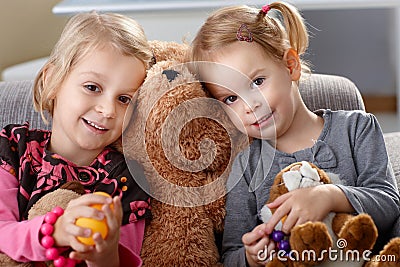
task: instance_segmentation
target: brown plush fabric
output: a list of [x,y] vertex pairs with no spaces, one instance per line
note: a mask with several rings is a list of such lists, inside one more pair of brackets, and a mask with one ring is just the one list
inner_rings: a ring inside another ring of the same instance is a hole
[[[146,228],[142,251],[144,266],[219,266],[219,253],[214,234],[221,234],[223,227],[223,219],[225,215],[225,182],[229,172],[230,164],[239,149],[238,137],[245,138],[233,126],[219,104],[207,96],[202,87],[186,67],[180,64],[182,60],[178,61],[160,61],[149,70],[147,78],[138,93],[135,114],[123,137],[123,149],[127,156],[137,160],[143,165],[153,199],[152,204],[153,217]],[[161,54],[156,58],[164,58]],[[177,51],[176,55],[183,55]]]

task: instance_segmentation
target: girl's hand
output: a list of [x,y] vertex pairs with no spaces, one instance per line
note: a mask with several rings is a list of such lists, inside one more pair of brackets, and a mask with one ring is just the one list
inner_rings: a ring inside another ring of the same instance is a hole
[[270,252],[275,249],[275,242],[269,238],[269,235],[266,230],[267,230],[266,224],[261,224],[257,226],[251,231],[243,235],[242,239],[245,249],[246,258],[248,263],[250,267],[257,266],[265,266],[266,261],[268,261],[270,256]]
[[[122,209],[119,197],[111,198],[95,194],[86,194],[76,199],[70,201],[62,216],[60,216],[54,226],[53,238],[55,239],[55,245],[61,247],[71,247],[74,251],[71,256],[75,259],[92,260],[97,256],[95,254],[100,250],[105,254],[109,251],[111,247],[115,247],[116,257],[111,257],[106,260],[118,261],[118,248],[119,230],[122,220]],[[78,241],[77,236],[90,237],[92,233],[90,229],[80,227],[74,224],[79,217],[86,217],[100,220],[107,219],[108,228],[108,235],[105,242],[102,238],[100,234],[94,234],[93,238],[95,242],[94,246],[86,245]],[[104,204],[101,211],[89,206],[95,204]],[[104,261],[105,266],[113,266],[108,261]],[[112,202],[114,206],[112,212],[109,206]]]
[[302,224],[309,221],[322,221],[333,208],[332,204],[337,202],[336,195],[336,191],[333,187],[338,188],[333,185],[324,185],[326,184],[312,187],[296,189],[278,197],[278,198],[267,206],[271,209],[276,209],[267,225],[266,231],[270,233],[281,219],[287,215],[282,227],[282,231],[288,234],[294,226]]
[[107,238],[103,240],[102,236],[98,233],[93,234],[93,239],[95,243],[91,250],[84,250],[82,251],[76,250],[70,253],[70,258],[77,260],[81,260],[86,261],[88,266],[97,266],[95,267],[104,266],[119,266],[119,259],[118,248],[120,232],[120,227],[122,223],[122,215],[123,217],[121,201],[119,197],[115,197],[112,199],[113,207],[112,211],[109,205],[104,205],[101,210],[103,211],[107,220],[108,228],[108,233]]
[[76,220],[81,217],[85,217],[92,218],[97,220],[101,220],[105,218],[104,212],[89,206],[95,204],[109,204],[113,201],[111,199],[101,195],[91,194],[85,194],[76,199],[70,201],[62,216],[59,217],[54,226],[55,227],[53,237],[55,240],[55,245],[59,247],[69,246],[78,251],[87,251],[92,248],[79,242],[76,238],[78,236],[86,237],[90,237],[91,233],[90,229],[81,228],[74,224]]

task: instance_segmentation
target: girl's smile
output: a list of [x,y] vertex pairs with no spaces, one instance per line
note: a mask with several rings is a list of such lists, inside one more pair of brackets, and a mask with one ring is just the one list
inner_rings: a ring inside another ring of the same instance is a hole
[[270,125],[271,122],[272,124],[273,116],[273,112],[270,113],[264,116],[259,119],[258,119],[255,123],[251,124],[258,128],[261,129]]
[[89,129],[90,130],[97,134],[104,134],[104,133],[109,130],[104,126],[100,126],[100,124],[95,123],[91,121],[87,120],[84,118],[82,118],[82,120],[84,123]]

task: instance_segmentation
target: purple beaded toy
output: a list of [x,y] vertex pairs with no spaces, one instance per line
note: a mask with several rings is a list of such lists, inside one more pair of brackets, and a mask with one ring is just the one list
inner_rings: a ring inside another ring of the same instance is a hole
[[270,235],[271,239],[275,242],[276,242],[277,246],[278,249],[286,252],[287,255],[290,251],[290,245],[288,240],[286,237],[285,233],[279,230],[273,230],[273,231]]

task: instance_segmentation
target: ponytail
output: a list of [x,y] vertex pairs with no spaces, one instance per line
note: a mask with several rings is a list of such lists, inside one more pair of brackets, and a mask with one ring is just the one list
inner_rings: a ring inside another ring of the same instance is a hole
[[[283,25],[285,29],[288,36],[287,37],[289,41],[290,45],[299,55],[303,55],[306,51],[309,45],[308,32],[304,22],[303,18],[297,9],[293,6],[289,4],[280,2],[274,2],[268,6],[272,9],[278,10],[281,14],[283,19]],[[261,11],[259,12],[265,14],[265,13]]]
[[[303,71],[309,71],[307,64],[301,58],[308,48],[308,32],[303,19],[298,10],[293,6],[287,3],[281,2],[274,2],[265,6],[261,9],[247,6],[234,6],[222,8],[218,10],[209,16],[192,42],[189,61],[205,61],[212,60],[214,53],[218,53],[220,49],[232,43],[240,41],[246,41],[255,42],[262,46],[265,52],[270,56],[279,60],[283,58],[285,51],[292,48],[296,51],[300,58]],[[281,20],[276,18],[281,16]],[[274,14],[279,13],[278,17]]]

